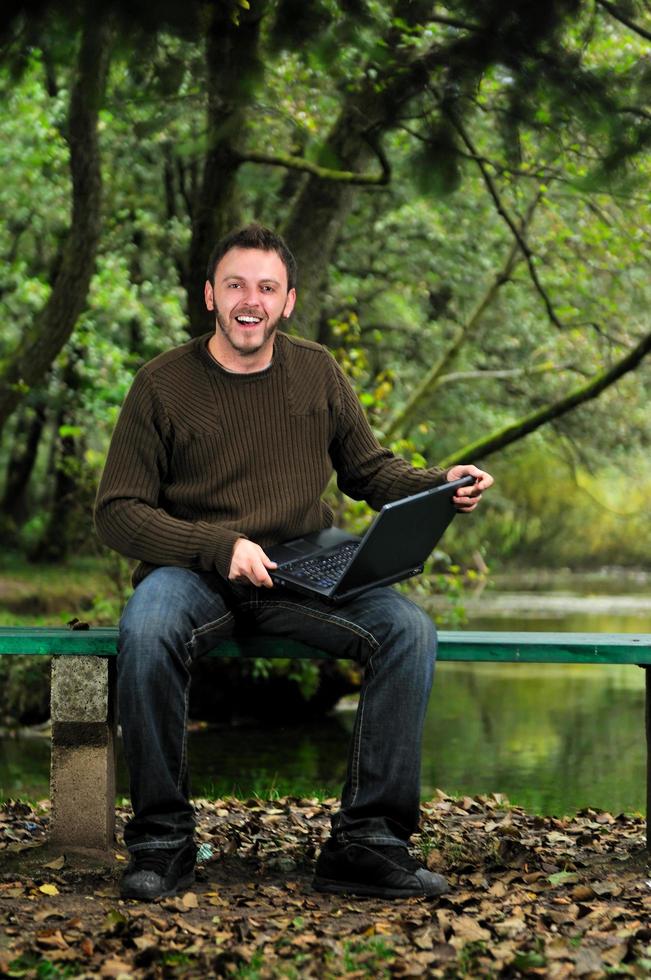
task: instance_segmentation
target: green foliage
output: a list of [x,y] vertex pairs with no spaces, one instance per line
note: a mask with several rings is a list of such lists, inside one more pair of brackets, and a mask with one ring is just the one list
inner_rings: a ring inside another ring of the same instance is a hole
[[[552,403],[585,378],[624,354],[649,329],[644,316],[650,302],[651,222],[646,109],[650,84],[645,40],[604,11],[585,4],[457,4],[433,9],[427,3],[386,5],[366,0],[321,0],[317,3],[242,4],[234,0],[221,11],[224,37],[234,43],[261,16],[255,78],[241,72],[220,78],[222,99],[242,102],[234,134],[219,129],[230,114],[207,108],[208,74],[198,7],[191,3],[181,25],[172,3],[152,26],[142,10],[133,11],[135,47],[122,38],[113,57],[108,95],[99,124],[104,172],[104,228],[88,303],[68,346],[39,391],[49,409],[27,493],[23,528],[1,522],[30,550],[44,539],[56,472],[65,472],[74,484],[69,549],[94,549],[89,510],[112,428],[133,373],[142,362],[185,339],[191,241],[201,209],[204,165],[210,148],[277,151],[337,165],[376,166],[374,146],[379,139],[392,167],[390,187],[348,192],[351,204],[330,203],[337,247],[324,286],[305,300],[317,309],[320,333],[353,378],[375,430],[382,434],[432,365],[443,359],[445,368],[394,445],[417,465],[432,463],[542,405]],[[66,126],[75,37],[54,9],[43,50],[32,44],[17,76],[8,63],[1,70],[0,155],[1,359],[7,357],[49,298],[71,209]],[[648,370],[643,363],[633,378],[554,424],[577,460],[610,458],[616,465],[649,444]],[[281,226],[291,217],[306,177],[284,169],[237,163],[232,214]],[[507,501],[498,496],[488,533],[474,529],[465,538],[487,558],[530,554],[538,534],[533,508],[546,505],[540,498],[526,500],[527,527],[509,488]],[[540,198],[525,235],[532,268],[521,259],[461,343],[455,339],[481,303],[514,241],[505,216],[517,227],[534,197]],[[337,127],[358,117],[365,102],[351,103],[365,93],[375,98],[362,154]],[[10,424],[0,454],[0,471],[23,434]],[[339,499],[336,512],[358,526],[366,516],[364,510]],[[78,386],[72,392],[65,376],[72,352],[77,359]],[[631,561],[642,551],[639,522],[633,520]],[[75,440],[75,458],[62,457],[62,439]],[[409,88],[411,59],[418,59],[419,85]],[[602,533],[591,554],[613,554]],[[494,464],[508,482],[513,456]],[[97,606],[99,617],[115,616],[115,607]],[[567,529],[567,514],[547,514]],[[389,92],[403,84],[403,94],[393,103]],[[548,560],[560,557],[550,544]]]
[[50,657],[18,656],[0,656],[0,717],[4,723],[17,721],[23,724],[33,724],[49,717],[49,695]]
[[34,977],[38,980],[64,980],[64,978],[74,977],[81,973],[81,967],[76,964],[58,964],[54,963],[46,957],[27,952],[9,963],[9,969],[7,976],[13,978]]
[[592,569],[605,566],[648,567],[648,500],[651,489],[651,475],[646,458],[641,454],[631,454],[626,466],[619,467],[606,464],[588,468],[568,455],[567,445],[557,441],[550,445],[534,439],[529,445],[509,451],[495,466],[496,486],[478,521],[456,521],[445,539],[454,553],[467,553],[478,550],[498,566],[512,562],[535,567],[566,567]]

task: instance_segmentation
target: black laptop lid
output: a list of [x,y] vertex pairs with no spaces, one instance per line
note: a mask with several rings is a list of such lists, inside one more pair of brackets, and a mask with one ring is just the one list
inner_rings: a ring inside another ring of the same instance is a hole
[[419,571],[457,512],[451,500],[459,488],[474,483],[474,477],[465,477],[385,505],[363,537],[350,567],[337,584],[336,593],[344,593],[378,579],[383,579]]

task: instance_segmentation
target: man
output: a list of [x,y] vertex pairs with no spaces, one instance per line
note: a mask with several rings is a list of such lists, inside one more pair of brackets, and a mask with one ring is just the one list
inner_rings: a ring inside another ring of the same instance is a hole
[[426,871],[409,853],[406,846],[418,823],[420,746],[423,722],[433,674],[437,635],[428,616],[393,588],[376,588],[335,608],[320,599],[303,598],[272,584],[266,546],[331,526],[334,515],[321,498],[334,468],[341,490],[377,509],[387,502],[468,473],[477,477],[474,486],[461,489],[453,500],[459,510],[472,511],[493,478],[472,465],[455,466],[448,472],[414,469],[377,443],[352,388],[333,358],[322,346],[280,333],[279,324],[291,315],[296,300],[294,259],[280,236],[255,224],[229,235],[216,246],[208,266],[204,302],[215,317],[215,332],[160,355],[138,371],[118,420],[98,494],[95,522],[102,541],[139,562],[134,574],[135,590],[121,618],[118,663],[118,704],[134,814],[124,833],[131,860],[120,889],[123,896],[148,900],[174,893],[193,881],[195,858],[193,806],[189,803],[186,728],[191,661],[237,629],[290,636],[341,657],[356,659],[365,669],[341,807],[332,822],[332,835],[316,862],[316,889],[391,897],[437,895],[448,889],[444,878]]

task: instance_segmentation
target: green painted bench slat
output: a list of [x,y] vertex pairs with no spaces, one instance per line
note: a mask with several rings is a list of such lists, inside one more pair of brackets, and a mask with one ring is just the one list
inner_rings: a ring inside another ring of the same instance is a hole
[[[443,631],[439,632],[439,659],[443,661],[600,664],[628,664],[651,665],[651,634],[610,634],[588,633]],[[0,627],[0,655],[47,655],[114,656],[116,652],[117,627],[97,627],[87,630],[47,627]],[[306,659],[329,658],[328,654],[291,639],[260,636],[221,641],[211,653],[216,656],[235,657],[302,658]]]

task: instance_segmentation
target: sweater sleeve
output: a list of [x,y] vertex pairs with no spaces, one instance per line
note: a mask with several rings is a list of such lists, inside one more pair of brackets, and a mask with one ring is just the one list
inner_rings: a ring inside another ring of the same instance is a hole
[[123,406],[113,434],[103,474],[99,486],[95,510],[95,524],[99,538],[106,544],[123,555],[156,565],[171,565],[203,570],[218,570],[225,578],[228,574],[234,543],[242,534],[206,521],[189,521],[176,518],[160,506],[161,487],[167,472],[172,427],[146,370],[141,369],[136,376]]
[[384,504],[446,482],[446,472],[440,468],[418,469],[380,445],[374,435],[354,389],[340,367],[333,361],[339,392],[339,403],[335,435],[330,448],[330,455],[337,474],[337,482],[340,489],[354,499],[366,500],[372,508],[379,510]]

